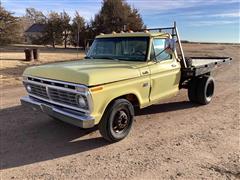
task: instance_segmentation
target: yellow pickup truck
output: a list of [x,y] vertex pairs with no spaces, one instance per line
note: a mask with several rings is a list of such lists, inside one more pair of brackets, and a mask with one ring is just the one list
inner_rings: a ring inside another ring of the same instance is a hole
[[[127,136],[132,126],[135,108],[143,108],[158,102],[163,99],[175,96],[181,88],[187,88],[190,101],[202,104],[207,104],[211,101],[214,91],[214,81],[210,74],[213,68],[222,63],[229,62],[232,58],[224,57],[208,57],[210,58],[197,57],[185,58],[182,48],[176,25],[175,23],[173,27],[152,29],[136,32],[123,32],[108,34],[102,34],[96,37],[85,58],[86,59],[76,61],[55,63],[27,68],[24,72],[23,77],[23,83],[29,95],[21,98],[21,103],[35,109],[40,110],[52,117],[83,128],[90,128],[97,125],[102,136],[107,140],[111,142],[119,141]],[[181,57],[177,54],[176,47],[178,44]]]

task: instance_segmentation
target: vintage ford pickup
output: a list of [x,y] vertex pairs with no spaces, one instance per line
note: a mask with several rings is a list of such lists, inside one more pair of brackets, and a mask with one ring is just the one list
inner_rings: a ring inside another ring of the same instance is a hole
[[[96,37],[84,60],[57,63],[38,66],[28,68],[24,71],[23,78],[23,83],[29,95],[21,98],[21,103],[42,111],[52,117],[83,128],[90,128],[97,125],[102,136],[107,140],[111,142],[119,141],[127,136],[132,126],[135,107],[140,109],[151,105],[158,102],[163,99],[175,96],[181,88],[187,88],[190,101],[205,105],[211,101],[214,91],[214,81],[209,73],[219,64],[229,62],[232,58],[224,57],[207,57],[209,58],[197,57],[185,58],[178,33],[175,23],[173,27],[152,29],[136,32],[124,32],[108,34],[102,34]],[[177,54],[176,46],[178,44],[181,57]],[[167,33],[168,29],[172,33]]]

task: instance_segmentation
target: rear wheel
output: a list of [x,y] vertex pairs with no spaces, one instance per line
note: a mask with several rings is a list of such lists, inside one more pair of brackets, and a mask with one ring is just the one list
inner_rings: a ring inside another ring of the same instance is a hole
[[197,91],[198,79],[196,78],[194,78],[190,80],[188,86],[188,97],[191,102],[197,102]]
[[123,139],[127,136],[131,129],[133,121],[134,115],[134,110],[133,106],[128,100],[124,99],[117,99],[109,105],[109,106],[106,110],[99,124],[99,130],[101,135],[107,140],[111,142],[115,142],[119,141]]
[[205,76],[201,78],[200,78],[198,82],[199,82],[198,84],[197,91],[197,95],[198,103],[205,105],[210,103],[212,99],[214,92],[214,79],[210,76],[211,77]]
[[204,105],[208,104],[211,102],[214,92],[214,81],[213,77],[209,76],[202,76],[204,77],[195,78],[189,81],[188,88],[188,96],[190,101],[193,102],[198,103]]

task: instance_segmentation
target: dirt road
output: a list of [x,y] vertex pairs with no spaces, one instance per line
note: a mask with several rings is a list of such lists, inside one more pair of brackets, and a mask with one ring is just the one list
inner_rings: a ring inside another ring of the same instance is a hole
[[190,45],[184,45],[188,55],[205,55],[232,56],[234,61],[230,64],[217,70],[214,74],[216,81],[216,90],[212,103],[206,106],[198,106],[188,102],[185,90],[181,90],[177,97],[137,112],[133,129],[127,139],[114,144],[109,144],[101,138],[99,133],[96,129],[84,130],[52,119],[44,115],[20,106],[19,98],[26,93],[21,86],[15,87],[2,87],[1,96],[0,128],[1,170],[1,179],[117,179],[240,179],[239,145],[240,132],[239,119],[239,56],[239,46],[225,45]]

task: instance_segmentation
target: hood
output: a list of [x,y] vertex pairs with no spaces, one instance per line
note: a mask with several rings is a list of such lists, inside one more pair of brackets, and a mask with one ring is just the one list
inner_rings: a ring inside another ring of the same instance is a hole
[[112,60],[90,59],[85,59],[87,60],[82,60],[66,62],[56,63],[46,65],[42,65],[28,68],[24,71],[24,76],[30,76],[43,78],[62,81],[80,84],[83,84],[89,86],[103,84],[126,79],[139,77],[140,73],[139,68],[144,66],[147,64],[144,62],[132,62]]

